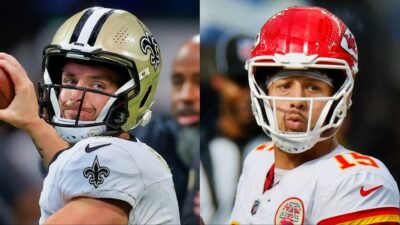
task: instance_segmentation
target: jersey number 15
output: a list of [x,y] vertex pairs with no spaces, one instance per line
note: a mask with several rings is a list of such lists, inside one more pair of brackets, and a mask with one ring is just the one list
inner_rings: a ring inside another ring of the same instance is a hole
[[344,170],[345,169],[356,166],[360,165],[376,167],[377,168],[379,168],[378,164],[375,161],[372,157],[366,156],[355,152],[351,152],[349,155],[351,156],[351,160],[350,157],[345,157],[345,154],[336,155],[335,158],[339,165],[339,168]]

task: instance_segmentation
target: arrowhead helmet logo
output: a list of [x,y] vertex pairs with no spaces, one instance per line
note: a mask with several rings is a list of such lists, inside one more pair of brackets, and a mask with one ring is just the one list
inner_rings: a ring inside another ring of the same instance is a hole
[[344,34],[343,35],[341,42],[341,47],[354,57],[357,61],[358,59],[358,50],[354,36],[348,28],[347,28]]
[[101,166],[100,165],[97,156],[97,154],[93,163],[92,167],[88,167],[84,169],[83,173],[84,177],[89,179],[89,183],[93,185],[96,189],[100,184],[104,183],[104,178],[109,176],[110,172],[110,171],[107,167]]

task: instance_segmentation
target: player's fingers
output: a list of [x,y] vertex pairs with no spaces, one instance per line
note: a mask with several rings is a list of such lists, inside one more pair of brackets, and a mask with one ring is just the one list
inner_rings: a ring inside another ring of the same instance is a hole
[[0,52],[0,59],[6,60],[10,62],[13,65],[17,67],[19,63],[12,55],[2,52]]
[[18,71],[19,76],[25,78],[29,79],[29,78],[25,70],[15,57],[6,53],[0,52],[0,60],[4,60],[8,62],[14,67],[15,71]]
[[17,71],[12,64],[8,61],[4,59],[0,59],[0,68],[2,68],[10,77],[13,82],[14,86],[15,86],[21,83],[23,79],[23,77],[19,76],[17,73]]
[[30,85],[31,82],[25,73],[25,71],[20,69],[21,68],[17,68],[8,61],[9,60],[0,59],[0,68],[4,69],[7,74],[9,74],[10,77],[16,90],[15,89],[16,93],[20,87],[21,89],[21,86],[28,85]]

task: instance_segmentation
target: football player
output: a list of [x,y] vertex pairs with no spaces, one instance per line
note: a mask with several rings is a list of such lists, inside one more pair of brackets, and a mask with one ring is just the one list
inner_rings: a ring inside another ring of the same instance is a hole
[[375,158],[349,150],[338,144],[335,135],[342,123],[351,104],[351,95],[358,68],[358,52],[355,38],[343,22],[325,9],[316,7],[289,7],[273,16],[265,23],[257,37],[246,65],[251,93],[253,111],[258,124],[271,138],[272,142],[261,145],[251,152],[246,160],[238,186],[235,204],[231,217],[231,224],[396,224],[400,223],[399,198],[399,191],[396,183],[384,164]]
[[[150,31],[143,23],[132,14],[123,10],[95,7],[84,10],[69,18],[57,31],[50,45],[45,47],[43,58],[43,79],[39,87],[39,105],[38,107],[33,86],[21,65],[11,56],[4,53],[0,54],[0,66],[9,73],[15,86],[16,97],[8,108],[0,112],[1,119],[27,131],[42,154],[45,163],[49,165],[49,172],[45,179],[40,199],[41,215],[40,224],[129,224],[179,224],[179,214],[175,191],[170,170],[165,162],[154,150],[127,133],[128,130],[148,122],[151,115],[150,109],[158,82],[161,65],[160,48]],[[38,118],[37,109],[42,119]],[[55,127],[47,125],[44,120]]]

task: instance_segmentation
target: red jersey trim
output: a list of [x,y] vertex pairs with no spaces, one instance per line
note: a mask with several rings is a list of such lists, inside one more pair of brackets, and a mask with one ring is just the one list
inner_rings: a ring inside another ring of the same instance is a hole
[[319,222],[318,221],[318,225],[343,224],[342,225],[365,224],[400,224],[400,209],[395,207],[388,207],[384,208],[370,209],[356,212],[338,216],[333,217],[325,219]]
[[264,143],[260,145],[257,147],[256,147],[255,151],[260,151],[264,150],[268,151],[272,151],[273,149],[274,144],[271,142],[266,142],[268,143]]

